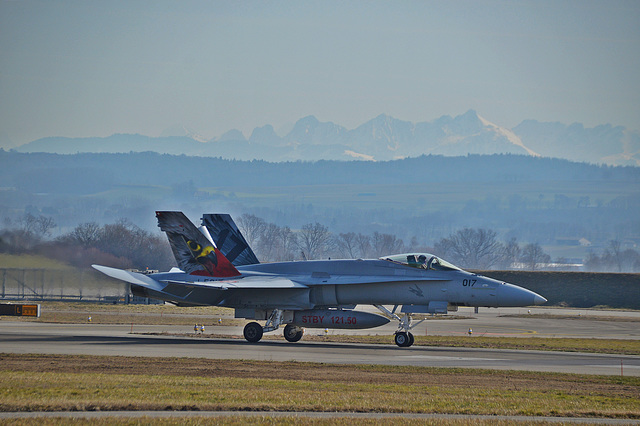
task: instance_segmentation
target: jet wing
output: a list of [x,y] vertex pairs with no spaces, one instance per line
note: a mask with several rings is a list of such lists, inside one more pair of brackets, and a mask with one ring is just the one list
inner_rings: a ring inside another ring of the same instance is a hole
[[92,265],[93,268],[113,278],[162,292],[166,285],[175,285],[193,288],[193,287],[222,290],[233,289],[277,289],[308,288],[307,286],[285,278],[274,276],[251,276],[238,279],[214,280],[207,281],[163,280],[159,280],[147,275],[99,265]]
[[207,281],[199,282],[171,280],[165,280],[159,281],[166,284],[180,285],[203,288],[224,290],[235,289],[277,289],[308,288],[306,285],[300,284],[288,279],[280,278],[246,277],[246,278],[230,280]]
[[113,278],[155,290],[161,291],[163,287],[159,282],[144,274],[98,265],[92,265],[93,268]]

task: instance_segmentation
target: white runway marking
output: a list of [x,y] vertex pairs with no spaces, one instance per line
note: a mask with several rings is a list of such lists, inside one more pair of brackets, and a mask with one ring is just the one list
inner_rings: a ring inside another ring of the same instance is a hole
[[[601,364],[597,365],[586,365],[583,367],[604,368],[614,368],[620,370],[621,366],[620,364],[604,365],[606,364]],[[631,369],[640,369],[640,365],[631,365],[623,364],[623,366],[622,366],[624,370]]]
[[509,361],[506,359],[484,358],[463,357],[447,356],[416,355],[407,355],[405,356],[400,356],[397,358],[410,359],[432,360],[435,361],[449,361],[447,360],[454,361]]

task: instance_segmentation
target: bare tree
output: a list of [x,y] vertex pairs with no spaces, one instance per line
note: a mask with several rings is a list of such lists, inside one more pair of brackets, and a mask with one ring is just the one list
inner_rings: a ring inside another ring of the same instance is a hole
[[345,258],[349,259],[353,259],[357,257],[358,247],[356,238],[356,234],[353,232],[349,232],[347,233],[341,233],[335,237],[335,245],[340,255]]
[[4,239],[12,249],[18,252],[32,249],[43,240],[44,233],[40,232],[39,222],[39,218],[27,212],[23,217],[18,220],[19,229],[6,232]]
[[503,255],[503,247],[501,243],[496,240],[496,232],[491,230],[467,228],[460,230],[446,238],[442,239],[437,243],[435,248],[439,255],[448,257],[453,262],[469,268],[484,269],[488,269],[500,261]]
[[153,269],[167,269],[176,264],[166,237],[160,233],[152,234],[125,220],[122,220],[115,224],[109,224],[101,227],[95,222],[81,224],[68,234],[60,236],[53,243],[41,248],[52,257],[66,259],[77,266],[86,267],[94,263],[99,263],[124,268],[134,267],[140,269],[148,268]]
[[371,248],[371,240],[370,236],[359,233],[355,236],[355,243],[361,258],[365,258],[370,256]]
[[551,259],[549,255],[545,253],[541,246],[537,243],[531,243],[526,245],[523,249],[521,258],[524,263],[529,270],[536,270],[539,264],[544,263],[549,263]]
[[27,213],[22,217],[20,218],[18,222],[21,230],[28,233],[32,233],[36,231],[37,222],[37,218],[33,215],[31,213]]
[[327,246],[331,235],[329,232],[327,227],[317,222],[313,224],[305,224],[299,232],[298,244],[300,248],[307,257],[309,259],[317,259],[323,256],[326,252],[328,247]]
[[263,232],[267,224],[263,219],[251,214],[247,214],[245,213],[238,218],[238,225],[245,239],[250,246],[252,246],[257,243]]
[[260,254],[260,258],[266,261],[274,261],[277,257],[276,249],[277,245],[277,237],[280,230],[278,226],[272,223],[266,223],[262,229],[258,238],[257,250]]
[[607,248],[605,252],[604,256],[610,257],[611,261],[615,264],[618,272],[622,272],[623,268],[622,264],[623,262],[622,255],[621,242],[618,240],[610,240]]
[[79,225],[69,234],[62,237],[60,240],[64,240],[68,239],[72,242],[85,248],[97,246],[102,231],[100,226],[95,222],[88,222]]
[[41,215],[36,218],[35,230],[40,236],[50,237],[52,229],[57,226],[55,222],[51,217],[46,217]]
[[134,267],[141,269],[148,267],[153,269],[159,265],[163,266],[168,262],[169,246],[164,236],[158,235],[153,235],[137,226],[125,220],[120,220],[118,223],[105,225],[102,227],[96,247],[102,251],[125,259],[129,259]]
[[404,250],[404,244],[402,240],[397,238],[395,235],[375,232],[374,233],[371,239],[371,243],[374,254],[374,256],[379,256],[395,254],[400,253]]
[[635,272],[640,271],[640,253],[632,249],[623,250],[614,242],[610,242],[609,247],[605,249],[601,257],[590,251],[585,260],[585,267],[587,271],[610,272]]
[[503,251],[503,255],[498,264],[500,268],[506,269],[510,268],[513,264],[519,262],[521,254],[521,249],[515,237],[512,237],[507,243],[504,247]]
[[275,250],[275,256],[274,260],[281,261],[289,261],[294,260],[295,256],[294,253],[297,246],[297,238],[295,233],[290,228],[285,226],[286,227],[279,227],[276,233]]

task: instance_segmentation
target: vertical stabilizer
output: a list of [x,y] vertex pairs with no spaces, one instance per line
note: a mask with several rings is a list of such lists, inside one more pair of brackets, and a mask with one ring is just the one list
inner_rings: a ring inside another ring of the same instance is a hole
[[213,240],[208,230],[205,226],[201,226],[198,228],[200,231],[210,243],[210,244],[216,248],[217,248],[217,246]]
[[209,231],[217,246],[232,263],[236,266],[240,266],[258,264],[259,262],[256,256],[229,214],[205,214],[202,218],[202,223]]
[[160,229],[167,234],[173,253],[180,268],[187,274],[217,277],[232,277],[241,275],[238,271],[204,234],[200,232],[190,220],[181,212],[172,212],[158,211],[156,215]]

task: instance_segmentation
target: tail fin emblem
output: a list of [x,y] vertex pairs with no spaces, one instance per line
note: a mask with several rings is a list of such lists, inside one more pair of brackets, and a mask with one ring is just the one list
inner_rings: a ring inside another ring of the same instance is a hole
[[211,246],[207,246],[203,248],[201,245],[194,241],[188,240],[182,236],[185,243],[189,249],[194,260],[204,267],[211,275],[214,275],[215,269],[218,265],[218,261],[217,256],[215,252],[215,248]]
[[180,212],[155,212],[158,219],[158,225],[167,235],[173,252],[179,267],[185,272],[192,275],[210,276],[223,278],[241,275],[238,270],[234,267],[206,236],[202,233]]

